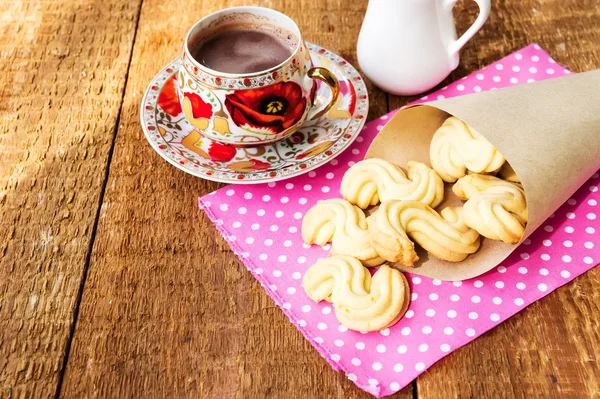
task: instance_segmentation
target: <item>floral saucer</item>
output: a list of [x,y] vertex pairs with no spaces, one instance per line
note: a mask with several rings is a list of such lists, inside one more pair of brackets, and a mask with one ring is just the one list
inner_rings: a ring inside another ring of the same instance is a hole
[[[180,59],[171,62],[152,80],[144,95],[141,106],[141,123],[146,137],[154,149],[171,164],[188,173],[206,179],[225,183],[252,184],[282,180],[303,174],[328,162],[345,150],[357,137],[365,121],[368,110],[368,97],[364,82],[357,71],[346,61],[334,53],[313,44],[307,43],[314,65],[325,67],[335,74],[340,84],[340,95],[333,107],[323,117],[307,122],[297,131],[281,141],[260,147],[240,148],[219,143],[211,139],[202,131],[192,126],[186,118],[179,103],[174,80],[181,63]],[[317,94],[320,103],[327,103],[331,95],[328,86],[319,84]]]

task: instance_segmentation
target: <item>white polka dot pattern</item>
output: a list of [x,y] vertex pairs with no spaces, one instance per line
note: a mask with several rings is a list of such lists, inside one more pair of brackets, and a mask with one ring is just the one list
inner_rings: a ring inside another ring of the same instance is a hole
[[[485,275],[463,282],[446,282],[408,274],[412,293],[412,302],[406,316],[392,327],[382,331],[364,334],[352,331],[339,324],[330,304],[311,302],[301,287],[302,278],[308,267],[328,253],[329,245],[323,247],[302,245],[300,234],[301,220],[306,211],[319,200],[338,196],[341,178],[348,167],[361,160],[371,141],[393,114],[391,113],[369,123],[349,149],[327,165],[290,181],[252,186],[229,186],[200,199],[200,204],[235,252],[291,320],[322,355],[337,370],[341,370],[361,388],[378,397],[389,395],[402,388],[435,362],[600,262],[600,243],[595,235],[600,229],[599,207],[600,195],[600,179],[597,173],[510,257]],[[565,70],[536,45],[531,45],[449,86],[418,101],[467,94],[565,75]]]

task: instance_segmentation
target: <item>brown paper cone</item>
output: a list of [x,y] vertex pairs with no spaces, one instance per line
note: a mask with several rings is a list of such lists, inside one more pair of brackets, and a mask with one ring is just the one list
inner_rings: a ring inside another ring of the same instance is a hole
[[[449,115],[455,116],[474,128],[495,146],[505,157],[522,181],[528,204],[529,219],[522,242],[535,230],[589,178],[600,168],[600,69],[589,72],[503,89],[462,96],[409,107],[398,112],[377,136],[366,154],[366,158],[382,158],[404,167],[408,161],[415,160],[429,164],[429,149],[431,138],[437,129]],[[429,277],[455,281],[478,276],[498,265],[519,246],[483,238],[480,250],[462,262],[454,263],[439,260],[425,253],[414,269],[400,269]],[[446,183],[446,199],[440,207],[461,204],[451,190],[451,184]]]

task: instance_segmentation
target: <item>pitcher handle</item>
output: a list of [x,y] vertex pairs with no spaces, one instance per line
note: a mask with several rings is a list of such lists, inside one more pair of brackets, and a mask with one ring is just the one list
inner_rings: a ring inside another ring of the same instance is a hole
[[[336,76],[331,72],[327,69],[322,67],[314,67],[307,71],[307,76],[313,79],[317,79],[322,81],[329,86],[332,93],[331,101],[322,109],[315,114],[309,117],[309,120],[317,119],[326,113],[333,105],[336,101],[339,94],[339,82]],[[318,105],[315,102],[312,106]]]
[[[465,31],[461,37],[454,41],[449,46],[449,52],[451,57],[456,55],[461,49],[481,28],[489,16],[491,7],[491,0],[473,0],[479,5],[479,15],[471,26]],[[451,11],[457,0],[446,0],[446,7]]]

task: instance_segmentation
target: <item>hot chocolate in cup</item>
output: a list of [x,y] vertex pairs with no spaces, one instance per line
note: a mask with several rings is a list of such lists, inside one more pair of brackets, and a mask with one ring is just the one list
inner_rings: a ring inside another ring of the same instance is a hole
[[[177,74],[177,87],[182,108],[188,121],[205,136],[216,141],[237,146],[256,146],[268,144],[282,139],[293,133],[308,119],[318,118],[328,110],[337,98],[339,86],[336,77],[327,69],[313,66],[310,55],[297,26],[290,18],[276,11],[260,7],[236,7],[216,12],[197,22],[187,34],[182,57],[183,63]],[[329,104],[315,104],[316,78],[329,85],[333,94]]]
[[241,22],[217,29],[212,32],[205,32],[197,37],[191,38],[189,46],[192,57],[207,68],[217,71],[226,73],[249,74],[271,69],[282,63],[290,57],[298,44],[298,37],[292,32],[271,24],[258,24],[250,22]]

